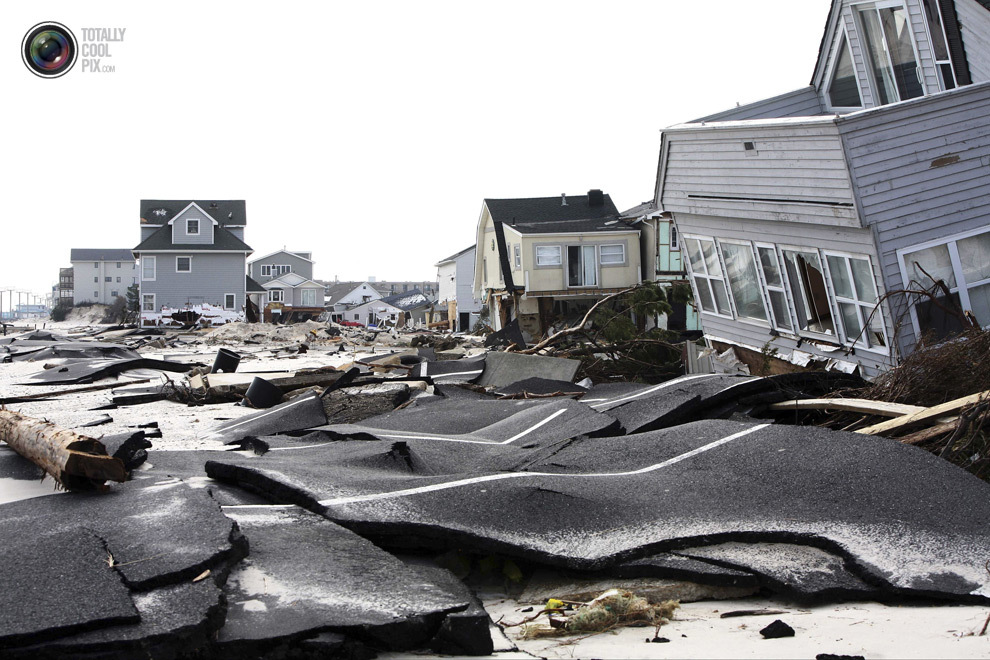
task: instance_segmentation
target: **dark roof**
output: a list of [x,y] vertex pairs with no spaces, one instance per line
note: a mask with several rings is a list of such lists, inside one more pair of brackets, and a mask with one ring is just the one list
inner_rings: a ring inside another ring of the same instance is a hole
[[418,289],[411,290],[385,297],[376,302],[383,302],[405,311],[408,311],[431,304],[430,299]]
[[250,276],[246,276],[246,293],[267,293],[267,290],[260,284],[252,278]]
[[131,251],[135,253],[146,251],[176,250],[200,252],[205,251],[241,251],[249,253],[253,251],[249,246],[229,231],[221,227],[216,227],[214,231],[214,242],[210,244],[172,244],[172,227],[167,225],[159,228]]
[[459,257],[470,251],[475,249],[477,245],[473,244],[466,248],[448,257],[437,262],[435,265],[439,266],[438,265],[456,260]]
[[347,281],[327,282],[315,280],[325,286],[325,298],[332,303],[337,303],[340,299],[367,282],[355,281]]
[[134,257],[129,249],[71,249],[70,254],[70,261],[133,261]]
[[142,225],[154,225],[165,224],[189,205],[194,202],[221,225],[246,225],[246,209],[244,200],[140,200],[140,216]]
[[497,199],[484,199],[492,219],[501,221],[507,228],[523,233],[550,233],[612,231],[628,229],[628,225],[619,221],[619,213],[609,195],[605,194],[601,205],[590,206],[588,195],[566,196],[567,205],[562,205],[562,196],[537,198]]

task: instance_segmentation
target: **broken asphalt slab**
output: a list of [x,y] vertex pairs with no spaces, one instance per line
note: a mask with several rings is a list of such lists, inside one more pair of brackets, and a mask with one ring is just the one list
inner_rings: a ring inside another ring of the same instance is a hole
[[138,357],[140,358],[110,359],[90,359],[71,362],[45,370],[33,375],[29,381],[20,384],[25,385],[47,385],[89,383],[125,372],[141,369],[149,369],[159,371],[184,373],[203,364],[197,363],[184,363]]
[[[672,549],[726,542],[784,542],[812,545],[840,556],[856,565],[857,574],[888,593],[984,602],[990,595],[990,577],[982,564],[990,538],[990,485],[923,451],[887,440],[834,431],[710,420],[643,434],[606,439],[576,438],[542,457],[540,448],[499,455],[496,462],[514,460],[526,470],[458,472],[436,468],[430,457],[436,441],[404,439],[406,450],[423,465],[415,472],[340,464],[326,457],[286,451],[206,463],[209,476],[256,489],[276,501],[294,501],[360,533],[376,537],[509,555],[567,568],[597,570]],[[332,443],[309,452],[334,451],[333,446],[350,445],[352,463],[362,450],[369,458],[387,453],[384,442]],[[482,454],[512,448],[481,443],[466,446]]]
[[[316,515],[293,507],[225,507],[225,513],[235,519],[251,541],[252,555],[233,570],[226,587],[229,609],[227,621],[217,638],[221,653],[237,657],[288,645],[327,631],[337,632],[384,650],[409,650],[423,646],[438,634],[447,615],[467,611],[472,602],[461,586],[444,585],[426,571],[408,565],[359,536]],[[488,640],[482,649],[491,649],[486,616],[479,634]]]
[[533,377],[572,382],[581,364],[579,360],[503,352],[487,352],[485,356],[485,370],[476,382],[479,386],[500,388]]
[[323,403],[319,395],[311,392],[295,398],[267,409],[261,410],[218,425],[205,434],[204,439],[218,441],[226,444],[237,443],[246,437],[295,432],[327,424],[327,418]]
[[411,375],[431,378],[434,383],[467,383],[476,381],[486,369],[486,356],[454,360],[421,362],[412,370]]

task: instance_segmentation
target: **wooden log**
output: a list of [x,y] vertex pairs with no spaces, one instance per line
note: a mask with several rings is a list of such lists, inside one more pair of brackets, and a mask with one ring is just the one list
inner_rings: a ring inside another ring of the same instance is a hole
[[912,414],[906,415],[855,431],[861,434],[878,434],[898,429],[913,424],[930,421],[959,410],[968,405],[980,402],[990,396],[990,390],[982,392],[927,408]]
[[778,411],[807,410],[833,410],[891,417],[897,417],[924,411],[925,407],[862,399],[850,398],[846,399],[809,399],[786,401],[773,404],[769,406],[769,410]]
[[25,416],[13,411],[0,410],[0,439],[21,455],[42,468],[66,489],[88,491],[105,489],[105,481],[124,482],[128,476],[122,460],[108,456],[104,445],[98,440],[77,434],[45,421]]

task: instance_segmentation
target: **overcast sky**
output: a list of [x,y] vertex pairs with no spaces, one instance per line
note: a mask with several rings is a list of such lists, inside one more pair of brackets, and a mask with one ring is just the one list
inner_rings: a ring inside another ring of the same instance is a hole
[[[139,242],[139,199],[246,199],[246,240],[258,257],[283,247],[313,252],[318,279],[433,279],[435,262],[472,244],[483,198],[551,196],[603,188],[622,211],[652,197],[661,128],[809,84],[830,0],[763,1],[521,2],[240,2],[49,2],[5,2],[0,10],[0,79],[3,91],[0,161],[3,213],[0,247],[0,287],[46,292],[53,285],[72,248],[132,248]],[[63,23],[82,41],[84,28],[126,28],[122,42],[108,43],[112,73],[83,71],[82,59],[61,79],[40,79],[25,69],[18,48],[28,29],[45,20]]]

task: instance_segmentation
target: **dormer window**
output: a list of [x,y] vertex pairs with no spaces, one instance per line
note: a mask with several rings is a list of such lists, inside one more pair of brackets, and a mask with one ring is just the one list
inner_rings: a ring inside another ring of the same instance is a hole
[[200,235],[200,219],[186,219],[186,231],[187,235]]
[[874,5],[862,8],[858,12],[868,61],[878,106],[918,97],[925,94],[912,36],[910,18],[902,3],[879,2]]
[[828,88],[829,102],[832,108],[858,108],[863,107],[852,57],[845,34],[842,34]]

